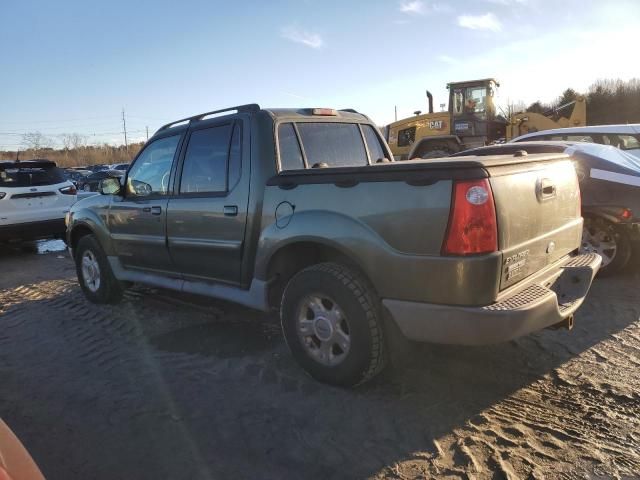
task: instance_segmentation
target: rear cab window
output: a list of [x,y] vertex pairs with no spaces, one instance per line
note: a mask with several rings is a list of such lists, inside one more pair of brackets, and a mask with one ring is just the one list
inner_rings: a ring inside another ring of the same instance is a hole
[[378,135],[372,126],[367,124],[331,122],[301,122],[291,123],[281,123],[278,128],[278,143],[280,167],[281,171],[309,168],[346,167],[364,166],[381,161],[387,156]]
[[2,165],[0,162],[0,187],[5,188],[35,187],[40,186],[54,185],[66,182],[65,174],[53,164],[42,164],[25,162],[22,165],[13,163]]

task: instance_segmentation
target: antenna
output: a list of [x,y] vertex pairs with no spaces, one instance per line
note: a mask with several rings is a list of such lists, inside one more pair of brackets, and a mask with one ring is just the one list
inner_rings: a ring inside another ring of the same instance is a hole
[[123,130],[124,135],[125,147],[128,153],[128,148],[127,133],[126,128],[125,111],[123,106],[122,112]]

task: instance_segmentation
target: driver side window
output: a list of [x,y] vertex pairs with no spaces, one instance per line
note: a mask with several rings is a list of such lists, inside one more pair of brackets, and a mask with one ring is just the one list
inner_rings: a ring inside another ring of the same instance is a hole
[[168,194],[170,172],[174,156],[180,139],[180,135],[176,135],[159,139],[148,145],[138,157],[130,169],[127,178],[127,183],[126,188],[128,196],[141,197],[154,195],[164,195]]

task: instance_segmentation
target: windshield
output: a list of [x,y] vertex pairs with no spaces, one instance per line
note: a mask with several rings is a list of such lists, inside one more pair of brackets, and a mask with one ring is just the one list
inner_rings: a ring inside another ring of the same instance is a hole
[[466,113],[484,113],[486,110],[486,104],[487,90],[484,86],[482,87],[470,87],[466,89],[465,98],[465,103],[464,107]]

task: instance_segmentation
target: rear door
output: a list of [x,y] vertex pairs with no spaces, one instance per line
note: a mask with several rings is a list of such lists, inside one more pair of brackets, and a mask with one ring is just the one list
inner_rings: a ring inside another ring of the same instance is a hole
[[175,186],[176,193],[169,201],[167,215],[167,236],[170,255],[177,271],[187,277],[198,279],[209,279],[235,283],[239,283],[248,204],[249,184],[249,146],[248,121],[237,119],[218,119],[190,131],[179,166]]
[[131,268],[168,272],[173,270],[166,243],[166,218],[168,198],[170,192],[172,166],[181,142],[182,134],[175,134],[170,136],[159,138],[146,145],[134,162],[126,177],[124,197],[115,196],[109,210],[109,226],[117,254],[124,266]]

